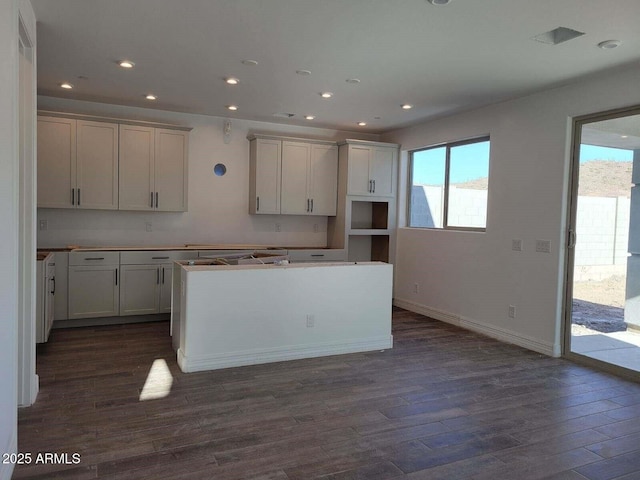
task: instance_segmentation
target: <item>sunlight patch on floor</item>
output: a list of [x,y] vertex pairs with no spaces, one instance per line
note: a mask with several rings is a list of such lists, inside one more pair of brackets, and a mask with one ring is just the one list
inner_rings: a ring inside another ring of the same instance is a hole
[[165,360],[163,359],[155,359],[148,374],[141,392],[139,398],[140,401],[144,401],[164,398],[169,395],[173,382],[173,377]]

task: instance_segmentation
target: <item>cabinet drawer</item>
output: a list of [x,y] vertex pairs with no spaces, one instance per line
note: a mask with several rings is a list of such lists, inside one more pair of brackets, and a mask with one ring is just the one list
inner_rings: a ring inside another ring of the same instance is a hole
[[171,263],[177,260],[185,260],[197,258],[198,255],[196,251],[124,251],[120,253],[120,263],[123,265],[147,265]]
[[346,261],[346,254],[344,249],[311,249],[297,250],[291,249],[289,252],[289,257],[291,262],[305,262]]
[[69,252],[69,266],[80,266],[85,265],[89,266],[96,265],[118,265],[120,261],[120,252],[106,251],[96,251],[92,252]]

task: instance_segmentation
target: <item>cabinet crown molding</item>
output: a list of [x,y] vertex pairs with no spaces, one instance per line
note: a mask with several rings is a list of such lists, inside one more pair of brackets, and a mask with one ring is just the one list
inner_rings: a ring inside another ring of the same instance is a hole
[[358,145],[376,146],[383,147],[399,148],[400,146],[399,144],[382,142],[354,139],[346,139],[336,143],[340,146],[349,144]]
[[171,124],[167,124],[158,122],[142,121],[112,117],[60,112],[42,110],[38,110],[36,115],[40,116],[55,117],[89,121],[106,122],[128,125],[141,126],[187,131],[191,131],[192,127]]
[[337,146],[337,142],[329,140],[316,139],[312,139],[301,137],[293,137],[277,135],[267,134],[253,133],[246,136],[246,138],[250,141],[257,139],[262,139],[277,140],[295,142],[302,142],[312,144],[317,144]]

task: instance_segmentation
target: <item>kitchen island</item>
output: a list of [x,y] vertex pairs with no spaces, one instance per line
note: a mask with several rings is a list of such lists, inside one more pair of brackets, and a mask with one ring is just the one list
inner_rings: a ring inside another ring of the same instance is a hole
[[180,368],[185,372],[191,372],[296,359],[392,348],[391,322],[393,266],[382,262],[348,262],[275,265],[191,265],[187,262],[175,262],[174,267],[172,322],[172,340]]

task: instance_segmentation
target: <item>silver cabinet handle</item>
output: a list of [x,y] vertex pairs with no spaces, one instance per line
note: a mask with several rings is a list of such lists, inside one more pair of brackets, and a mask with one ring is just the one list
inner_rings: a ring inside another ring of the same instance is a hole
[[156,283],[159,284],[160,282],[160,270],[158,267],[156,270],[157,276],[156,274],[157,279],[156,277]]
[[168,259],[171,257],[167,256],[155,256],[151,258],[155,260],[161,260]]
[[373,182],[373,193],[375,193],[376,187],[376,182],[375,180],[371,181]]
[[372,185],[373,185],[372,180],[369,180],[369,193],[372,193],[373,192]]
[[307,199],[307,206],[306,211],[309,212],[310,210],[310,201],[311,200]]
[[326,255],[322,254],[311,254],[311,257],[323,257]]
[[158,200],[159,196],[158,192],[155,192],[155,208],[158,208]]
[[259,201],[259,195],[256,199],[256,211],[259,211],[260,202]]
[[164,286],[165,282],[165,268],[162,268],[162,283]]
[[51,292],[52,295],[55,295],[56,287],[56,282],[55,277],[54,275],[51,279],[51,280],[53,284],[53,290]]
[[150,202],[150,207],[153,208],[154,204],[153,197],[154,199],[154,192],[150,192],[151,199]]
[[118,268],[116,268],[115,271],[115,284],[117,287],[118,283]]
[[80,206],[81,204],[81,191],[79,187],[77,190],[77,205]]
[[84,260],[91,260],[93,261],[102,260],[106,259],[103,257],[85,257]]
[[75,205],[75,189],[73,188],[71,189],[72,195],[72,205]]
[[313,212],[314,206],[314,201],[315,200],[311,199],[311,207],[310,211]]

